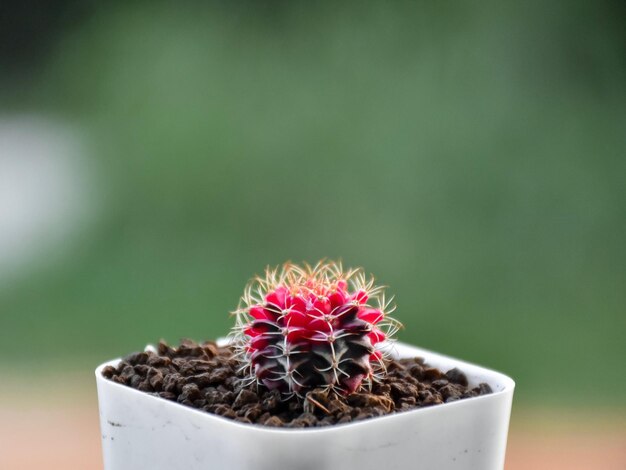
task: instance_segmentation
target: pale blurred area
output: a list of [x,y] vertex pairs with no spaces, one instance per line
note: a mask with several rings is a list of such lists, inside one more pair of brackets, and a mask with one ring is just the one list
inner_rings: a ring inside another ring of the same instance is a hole
[[0,118],[0,289],[31,266],[44,258],[54,258],[57,251],[63,249],[65,241],[69,240],[86,224],[90,212],[97,210],[93,189],[95,176],[88,173],[85,163],[85,152],[77,132],[58,122],[38,116],[19,115]]
[[101,469],[97,408],[92,372],[97,364],[155,341],[222,337],[232,325],[230,315],[248,278],[269,264],[331,257],[365,267],[396,295],[402,340],[503,371],[517,381],[506,469],[626,469],[626,341],[626,7],[619,1],[443,2],[309,4],[305,2],[102,2],[62,0],[3,3],[0,7],[0,469]]

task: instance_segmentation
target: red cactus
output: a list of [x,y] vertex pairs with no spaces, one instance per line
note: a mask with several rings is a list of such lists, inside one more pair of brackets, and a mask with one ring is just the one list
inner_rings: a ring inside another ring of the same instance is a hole
[[346,394],[358,390],[364,383],[376,378],[377,373],[384,370],[383,353],[377,346],[396,332],[400,323],[387,316],[391,311],[382,288],[374,286],[373,278],[368,280],[361,269],[352,269],[344,272],[341,265],[333,262],[320,262],[314,268],[306,264],[304,268],[288,263],[279,268],[266,270],[265,277],[257,277],[248,284],[236,314],[237,322],[234,333],[238,356],[249,373],[251,378],[271,389],[277,389],[287,395],[303,393],[314,387],[322,387]]

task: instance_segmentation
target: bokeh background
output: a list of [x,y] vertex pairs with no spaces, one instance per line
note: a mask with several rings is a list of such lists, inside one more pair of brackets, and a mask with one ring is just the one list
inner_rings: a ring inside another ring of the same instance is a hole
[[[229,316],[249,278],[267,265],[329,257],[364,267],[396,294],[397,316],[405,325],[399,339],[504,371],[518,381],[507,468],[626,468],[625,374],[626,276],[626,7],[620,1],[344,2],[105,2],[64,0],[59,2],[7,2],[0,7],[0,432],[0,459],[10,468],[34,468],[38,457],[22,450],[35,442],[47,449],[46,463],[64,468],[101,468],[92,368],[99,363],[161,339],[209,339],[226,334],[233,321]],[[67,436],[46,448],[44,435]]]

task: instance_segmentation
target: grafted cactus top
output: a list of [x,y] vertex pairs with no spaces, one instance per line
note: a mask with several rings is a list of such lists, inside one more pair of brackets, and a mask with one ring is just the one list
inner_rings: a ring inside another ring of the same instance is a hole
[[382,288],[374,286],[373,279],[368,279],[361,269],[343,270],[340,264],[327,262],[303,267],[288,263],[279,268],[266,270],[265,276],[253,279],[247,286],[236,314],[235,342],[239,359],[248,370],[251,380],[256,380],[271,389],[277,389],[286,394],[301,394],[314,387],[329,388],[341,393],[352,393],[384,371],[383,352],[376,346],[395,332],[399,324],[388,316],[390,310]]

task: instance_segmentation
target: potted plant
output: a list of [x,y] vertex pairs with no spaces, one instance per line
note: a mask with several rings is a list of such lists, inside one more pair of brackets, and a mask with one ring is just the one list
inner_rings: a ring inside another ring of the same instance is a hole
[[400,324],[389,315],[393,310],[382,289],[360,270],[344,270],[339,263],[321,262],[316,265],[301,267],[288,263],[250,281],[235,314],[235,325],[229,337],[221,341],[199,344],[185,340],[176,348],[163,343],[154,348],[103,364],[96,369],[105,470],[172,469],[282,469],[295,470],[336,468],[349,469],[503,469],[514,382],[503,374],[392,340]]

